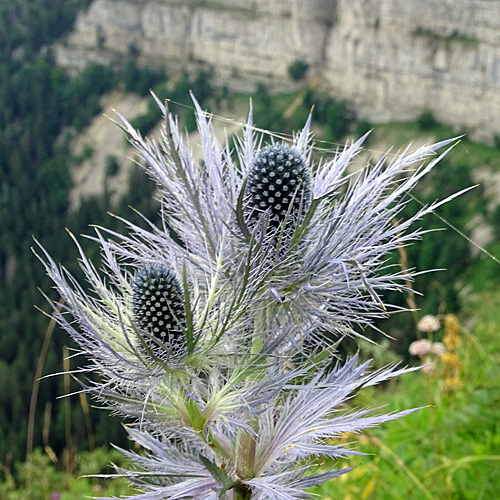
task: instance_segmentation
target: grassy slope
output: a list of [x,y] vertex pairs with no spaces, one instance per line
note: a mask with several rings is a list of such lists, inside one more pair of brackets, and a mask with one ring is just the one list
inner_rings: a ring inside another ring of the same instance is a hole
[[438,365],[437,371],[430,374],[419,372],[404,376],[388,390],[375,389],[363,391],[355,400],[354,404],[361,406],[385,405],[392,410],[424,406],[427,407],[403,419],[386,424],[383,428],[370,430],[360,435],[345,438],[355,443],[354,448],[370,455],[363,457],[354,457],[341,466],[358,466],[354,471],[315,490],[325,499],[371,499],[398,500],[403,498],[422,499],[496,499],[500,478],[500,397],[497,384],[500,379],[500,343],[498,332],[500,321],[500,293],[496,291],[478,295],[467,304],[477,321],[471,331],[465,328],[461,332],[463,343],[458,352],[462,365],[462,388],[450,393],[443,391],[443,364]]

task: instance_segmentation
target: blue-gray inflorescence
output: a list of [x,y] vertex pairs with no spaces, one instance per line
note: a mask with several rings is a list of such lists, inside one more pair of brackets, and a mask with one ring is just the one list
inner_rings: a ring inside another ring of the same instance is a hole
[[161,264],[155,264],[141,270],[134,278],[132,283],[133,295],[132,299],[134,318],[139,328],[154,336],[163,343],[172,345],[182,343],[182,329],[185,323],[185,317],[183,291],[177,279],[169,268]]
[[285,144],[281,143],[265,147],[256,154],[250,169],[246,188],[247,196],[247,205],[251,219],[258,219],[266,210],[270,215],[270,221],[272,225],[279,225],[288,217],[299,218],[308,208],[311,197],[311,182],[309,170],[303,157],[296,149]]

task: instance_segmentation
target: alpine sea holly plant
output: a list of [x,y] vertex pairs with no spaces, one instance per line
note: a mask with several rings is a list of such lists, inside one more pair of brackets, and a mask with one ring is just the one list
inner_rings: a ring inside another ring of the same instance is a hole
[[148,174],[156,181],[161,198],[161,228],[146,220],[148,230],[122,218],[128,229],[126,236],[97,226],[91,238],[101,246],[103,269],[98,270],[81,249],[81,266],[89,287],[84,288],[67,270],[54,262],[41,245],[41,259],[64,301],[61,312],[53,303],[55,317],[77,342],[88,363],[84,371],[100,373],[100,382],[84,381],[84,388],[130,422],[126,429],[144,452],[123,451],[135,464],[133,470],[116,470],[137,486],[136,500],[184,499],[287,500],[310,497],[304,490],[349,471],[344,469],[319,470],[313,466],[316,456],[339,458],[357,453],[333,440],[345,432],[355,432],[409,414],[412,410],[384,414],[378,409],[357,409],[344,404],[359,390],[413,370],[390,366],[372,371],[355,356],[344,362],[335,361],[335,345],[327,338],[359,335],[376,320],[398,310],[384,302],[384,290],[403,290],[416,273],[388,265],[388,253],[421,237],[422,232],[412,224],[440,204],[424,208],[407,220],[401,215],[409,192],[440,159],[436,152],[452,142],[446,141],[388,157],[348,175],[346,170],[360,150],[365,136],[320,164],[313,163],[309,120],[292,141],[264,145],[253,129],[251,115],[234,152],[216,140],[211,124],[194,99],[203,162],[194,162],[187,136],[181,134],[175,117],[156,99],[165,119],[160,141],[146,140],[122,116],[120,121]]

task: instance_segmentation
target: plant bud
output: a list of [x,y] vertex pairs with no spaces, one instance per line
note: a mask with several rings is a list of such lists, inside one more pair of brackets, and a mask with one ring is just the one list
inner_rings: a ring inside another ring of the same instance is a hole
[[308,208],[311,197],[311,183],[309,171],[303,156],[295,149],[284,144],[275,144],[261,149],[255,156],[249,173],[246,190],[247,197],[247,208],[251,219],[258,219],[265,210],[270,214],[270,222],[274,227],[282,223],[288,214],[294,220],[298,220]]
[[[181,286],[171,270],[162,264],[156,264],[145,268],[136,274],[132,283],[133,292],[132,305],[135,320],[139,328],[151,334],[163,343],[173,348],[182,346],[185,342],[182,329],[185,325],[185,315],[183,293]],[[151,348],[157,351],[157,346],[150,339],[146,339]]]

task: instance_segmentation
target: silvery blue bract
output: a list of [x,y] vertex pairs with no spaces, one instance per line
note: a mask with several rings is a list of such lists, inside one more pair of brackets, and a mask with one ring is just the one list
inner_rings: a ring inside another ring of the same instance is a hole
[[[65,302],[61,313],[54,307],[54,315],[78,343],[92,370],[102,375],[98,383],[88,382],[87,390],[133,424],[127,427],[131,437],[148,453],[123,452],[138,465],[134,470],[118,470],[138,486],[137,500],[184,499],[257,499],[288,500],[308,497],[304,489],[344,473],[347,469],[315,473],[307,468],[310,460],[317,456],[342,457],[355,453],[344,446],[332,444],[331,438],[379,424],[410,412],[371,415],[371,410],[349,410],[342,404],[358,390],[411,370],[390,367],[370,372],[367,363],[359,364],[357,358],[333,365],[334,348],[321,333],[326,331],[338,337],[361,334],[364,328],[394,311],[381,297],[384,290],[404,290],[414,274],[388,265],[388,253],[422,236],[411,224],[435,207],[426,207],[407,220],[402,215],[407,193],[441,159],[435,153],[451,140],[390,156],[347,176],[345,172],[361,148],[365,136],[319,165],[313,164],[309,121],[289,146],[281,143],[262,147],[261,140],[254,135],[251,116],[234,154],[227,145],[218,144],[209,122],[195,100],[203,162],[194,162],[187,137],[181,135],[174,117],[157,101],[166,116],[160,141],[145,140],[123,117],[122,124],[146,171],[155,179],[162,199],[162,228],[151,223],[147,231],[124,219],[130,234],[123,236],[99,227],[93,239],[101,245],[105,276],[81,253],[81,265],[90,289],[86,290],[45,252],[41,258]],[[155,323],[147,321],[149,303],[137,290],[155,292],[170,305],[160,313],[154,305]],[[182,339],[183,349],[171,349],[173,339]],[[170,286],[168,293],[157,293],[159,283]],[[282,185],[279,198],[270,194]]]

